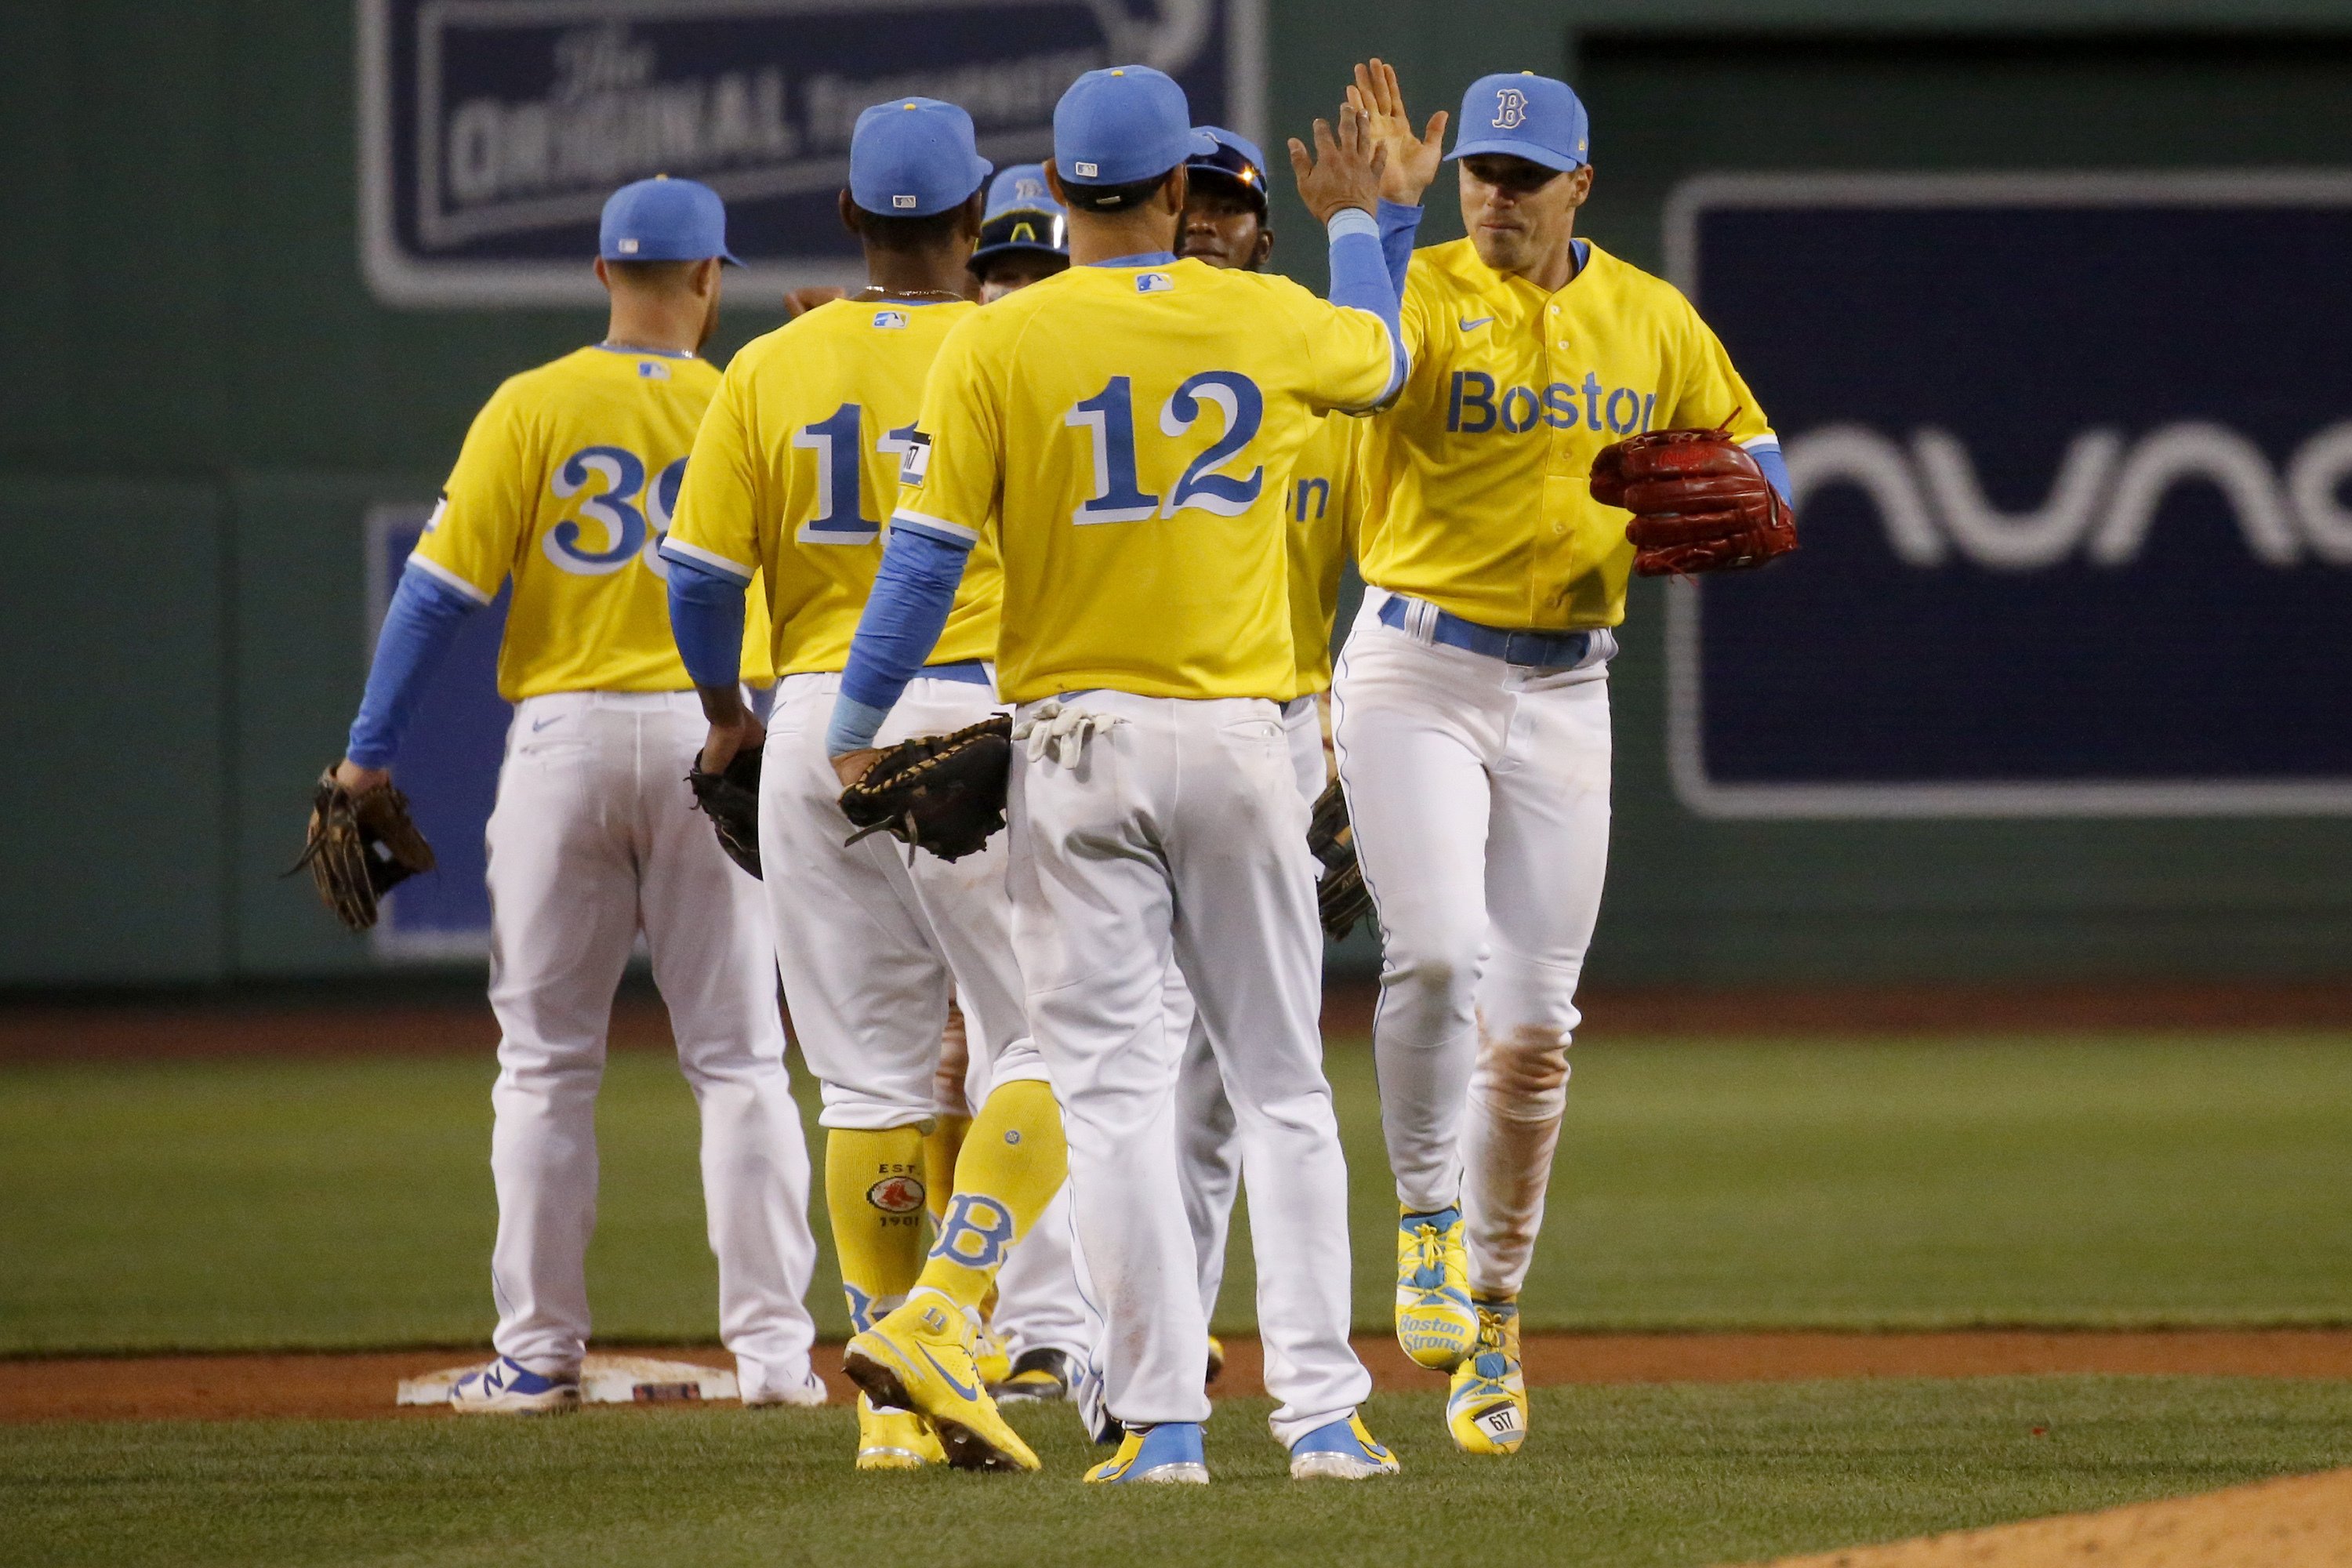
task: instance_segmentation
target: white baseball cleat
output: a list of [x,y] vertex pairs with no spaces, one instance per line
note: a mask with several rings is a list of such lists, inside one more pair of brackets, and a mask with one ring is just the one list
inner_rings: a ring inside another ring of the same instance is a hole
[[746,1383],[741,1385],[740,1400],[744,1408],[770,1408],[784,1406],[810,1407],[823,1405],[828,1401],[828,1392],[823,1379],[812,1370],[804,1369],[797,1374],[782,1373],[780,1380],[764,1379],[755,1384]]
[[462,1377],[452,1387],[448,1401],[456,1412],[475,1414],[551,1414],[576,1409],[581,1402],[581,1386],[577,1373],[551,1377],[535,1373],[503,1354],[498,1360]]

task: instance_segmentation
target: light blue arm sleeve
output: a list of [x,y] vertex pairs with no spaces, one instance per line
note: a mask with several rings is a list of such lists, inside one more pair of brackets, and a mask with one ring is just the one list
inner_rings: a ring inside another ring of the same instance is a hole
[[1363,310],[1379,316],[1388,328],[1392,358],[1389,384],[1372,406],[1385,405],[1403,384],[1409,367],[1402,343],[1401,322],[1401,290],[1392,283],[1375,218],[1360,208],[1342,208],[1326,225],[1329,239],[1330,302],[1339,306]]
[[1746,448],[1785,503],[1793,509],[1794,502],[1792,484],[1783,454],[1776,437],[1759,440]]
[[1383,257],[1394,289],[1401,300],[1404,289],[1414,241],[1425,209],[1422,206],[1392,203],[1382,198],[1379,204],[1376,215]]
[[924,666],[942,633],[967,564],[971,544],[895,521],[887,538],[883,558],[854,638],[825,740],[827,755],[836,756],[868,746],[909,679]]
[[362,703],[349,734],[345,755],[355,764],[373,769],[391,768],[427,679],[443,660],[467,617],[479,606],[476,602],[412,564],[403,574],[383,624]]
[[689,558],[665,552],[668,572],[667,603],[673,636],[689,676],[698,687],[721,688],[739,683],[746,608],[746,584]]

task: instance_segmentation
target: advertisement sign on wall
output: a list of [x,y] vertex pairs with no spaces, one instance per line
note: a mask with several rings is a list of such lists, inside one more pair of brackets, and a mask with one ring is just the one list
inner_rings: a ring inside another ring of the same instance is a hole
[[1680,187],[1669,207],[1669,271],[1721,335],[1783,437],[1805,547],[1768,572],[1672,585],[1669,751],[1677,793],[1698,814],[1727,817],[2352,815],[2352,174],[1706,177]]
[[602,297],[589,268],[602,202],[619,184],[662,173],[707,182],[729,202],[730,248],[750,265],[751,288],[863,280],[835,209],[856,117],[873,103],[916,94],[958,102],[974,115],[982,153],[1002,165],[1049,155],[1052,107],[1076,76],[1100,66],[1134,61],[1164,68],[1185,87],[1197,121],[1223,123],[1263,139],[1264,73],[1260,0],[358,0],[362,261],[372,290],[383,303],[416,307],[595,304]]

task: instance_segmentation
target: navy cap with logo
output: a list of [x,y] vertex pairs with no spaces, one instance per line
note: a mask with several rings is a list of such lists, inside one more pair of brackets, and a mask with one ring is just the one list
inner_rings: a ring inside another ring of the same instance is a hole
[[998,173],[991,183],[979,244],[969,261],[975,269],[988,258],[1011,252],[1028,251],[1067,257],[1067,224],[1065,210],[1051,195],[1043,164],[1011,165]]
[[886,216],[919,217],[945,211],[965,202],[988,179],[992,165],[977,153],[972,119],[961,107],[933,99],[912,97],[894,100],[864,110],[855,125],[851,144],[849,186],[853,202],[861,209]]
[[1264,155],[1257,146],[1246,138],[1221,127],[1204,126],[1195,129],[1196,146],[1186,163],[1188,174],[1225,181],[1254,200],[1261,216],[1267,211],[1268,194]]
[[1452,158],[1488,154],[1516,156],[1555,170],[1569,171],[1588,163],[1589,117],[1583,105],[1567,83],[1528,72],[1491,74],[1474,82],[1464,97]]
[[1133,184],[1162,175],[1186,162],[1195,145],[1188,104],[1182,88],[1165,73],[1150,67],[1133,65],[1094,69],[1080,76],[1057,102],[1054,115],[1055,165],[1066,185],[1113,186]]
[[699,260],[716,258],[728,264],[740,265],[725,245],[725,205],[715,191],[697,182],[660,175],[625,185],[609,196],[602,210],[598,256],[607,261]]

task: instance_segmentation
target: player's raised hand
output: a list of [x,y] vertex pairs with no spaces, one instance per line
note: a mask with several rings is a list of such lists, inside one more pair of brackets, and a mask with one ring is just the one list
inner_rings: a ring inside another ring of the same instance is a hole
[[1450,117],[1444,110],[1433,113],[1420,135],[1415,136],[1394,68],[1377,57],[1354,68],[1355,83],[1347,89],[1346,101],[1365,115],[1368,133],[1387,153],[1381,192],[1382,198],[1403,205],[1417,205],[1423,193],[1433,182],[1443,156],[1444,134]]
[[1314,154],[1297,138],[1289,139],[1288,150],[1300,198],[1317,222],[1322,225],[1342,208],[1355,207],[1369,213],[1376,211],[1388,153],[1369,135],[1365,112],[1351,105],[1342,105],[1337,128],[1318,117],[1313,123]]

